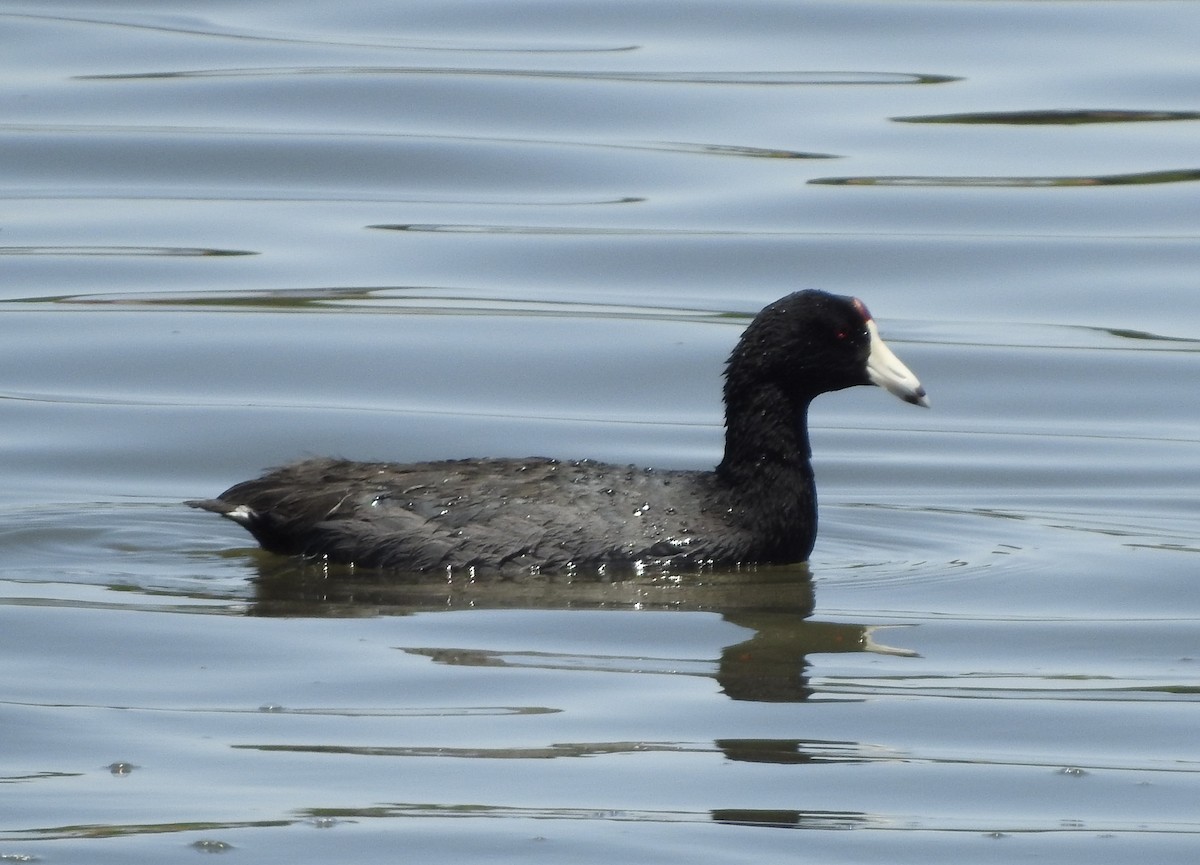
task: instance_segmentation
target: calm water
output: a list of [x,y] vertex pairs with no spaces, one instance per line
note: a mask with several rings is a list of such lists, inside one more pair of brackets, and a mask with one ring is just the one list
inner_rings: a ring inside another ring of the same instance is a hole
[[[1200,680],[1195,382],[1200,361],[1197,6],[1187,2],[435,2],[133,4],[54,2],[0,7],[0,447],[0,726],[0,858],[6,861],[161,863],[219,851],[247,861],[464,862],[1193,862],[1200,835],[1200,760],[1194,711]],[[742,326],[763,304],[802,286],[860,295],[930,392],[934,410],[921,412],[869,388],[827,396],[812,411],[823,529],[810,566],[620,582],[403,580],[267,557],[235,526],[179,505],[297,456],[328,453],[367,459],[547,454],[674,467],[709,467],[720,457],[720,367]]]

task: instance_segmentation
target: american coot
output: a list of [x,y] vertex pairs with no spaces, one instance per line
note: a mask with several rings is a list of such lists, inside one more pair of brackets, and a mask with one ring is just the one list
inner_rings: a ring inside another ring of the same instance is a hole
[[487,572],[568,571],[802,562],[811,554],[816,532],[816,500],[807,427],[807,406],[816,395],[857,385],[876,384],[915,405],[928,406],[923,386],[881,340],[875,323],[861,301],[812,290],[792,294],[765,307],[746,329],[726,364],[724,392],[726,436],[724,457],[714,471],[657,470],[585,460],[527,459],[474,459],[403,464],[358,462],[323,458],[304,460],[232,487],[217,498],[187,503],[219,514],[246,528],[267,551],[407,571],[464,568]]

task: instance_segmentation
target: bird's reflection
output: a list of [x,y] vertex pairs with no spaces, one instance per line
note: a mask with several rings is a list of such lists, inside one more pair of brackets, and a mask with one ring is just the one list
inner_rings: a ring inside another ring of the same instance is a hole
[[[254,615],[348,617],[474,610],[663,610],[716,613],[725,620],[753,632],[748,639],[722,648],[715,663],[700,663],[683,673],[713,676],[729,699],[760,702],[799,702],[812,695],[807,674],[810,654],[870,651],[904,654],[874,642],[872,626],[811,620],[815,601],[811,573],[807,565],[667,574],[575,575],[525,575],[515,578],[474,578],[468,573],[403,575],[263,555],[258,558]],[[621,658],[463,648],[407,649],[410,653],[424,655],[439,663],[475,666],[513,666],[663,673],[643,658],[623,666]],[[756,759],[743,747],[727,749],[732,759]],[[675,660],[671,672],[681,672]]]

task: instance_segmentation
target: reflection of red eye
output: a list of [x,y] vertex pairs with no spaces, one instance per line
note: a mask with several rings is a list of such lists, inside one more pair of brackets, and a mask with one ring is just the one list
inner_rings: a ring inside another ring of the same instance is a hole
[[840,341],[840,340],[844,340],[849,336],[848,331],[840,330],[835,333],[835,338]]

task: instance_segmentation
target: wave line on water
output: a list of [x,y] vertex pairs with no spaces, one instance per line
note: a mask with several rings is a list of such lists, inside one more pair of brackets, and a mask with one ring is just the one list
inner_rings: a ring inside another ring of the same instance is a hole
[[1188,168],[1146,172],[1103,175],[1022,176],[938,176],[934,175],[890,176],[858,176],[811,178],[806,183],[817,185],[900,187],[1015,187],[1020,188],[1103,187],[1118,185],[1143,185],[1200,181],[1200,169]]
[[257,251],[192,247],[91,246],[64,246],[0,246],[0,255],[57,256],[91,256],[100,257],[123,256],[161,256],[184,257],[235,256],[258,255]]
[[140,30],[197,37],[321,47],[343,47],[386,50],[439,51],[458,53],[546,54],[607,53],[634,51],[640,46],[630,44],[618,45],[574,45],[510,44],[472,45],[454,42],[430,40],[355,40],[305,37],[276,32],[255,32],[247,30],[170,26],[159,23],[152,24],[133,21],[24,13],[0,13],[0,18],[6,18]]
[[201,125],[0,123],[0,132],[30,135],[81,135],[202,136],[248,138],[311,139],[380,139],[389,141],[446,142],[456,143],[588,148],[780,159],[838,159],[840,155],[778,148],[707,142],[669,141],[624,141],[501,136],[402,132],[385,132],[374,129],[263,128],[219,125]]
[[485,67],[419,66],[297,66],[281,67],[204,69],[151,72],[94,74],[75,76],[75,80],[112,80],[306,76],[311,75],[438,75],[506,78],[530,78],[617,83],[788,86],[918,85],[947,83],[962,80],[956,76],[922,73],[854,71],[737,71],[671,70],[667,71],[577,70]]

